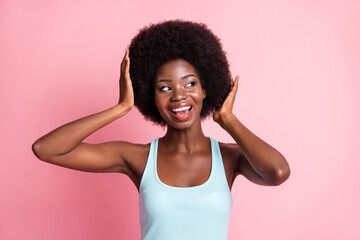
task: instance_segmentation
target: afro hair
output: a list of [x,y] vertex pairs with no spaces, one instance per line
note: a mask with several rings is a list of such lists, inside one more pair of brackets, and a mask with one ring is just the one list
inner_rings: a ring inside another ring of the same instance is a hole
[[159,125],[166,125],[157,108],[154,103],[154,81],[158,68],[168,61],[178,59],[182,59],[190,63],[196,70],[199,75],[200,81],[207,94],[203,102],[203,107],[201,113],[201,119],[205,118],[214,112],[223,102],[230,90],[231,86],[231,82],[228,62],[219,39],[204,24],[180,20],[172,20],[144,27],[132,40],[130,46],[130,74],[133,84],[135,105],[148,121],[150,120]]

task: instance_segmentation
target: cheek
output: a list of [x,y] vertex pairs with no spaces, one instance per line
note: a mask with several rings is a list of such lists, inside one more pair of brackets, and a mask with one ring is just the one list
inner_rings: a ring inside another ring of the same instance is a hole
[[202,101],[205,97],[206,95],[204,91],[202,90],[199,90],[195,91],[192,93],[191,94],[195,100],[196,99],[198,101]]

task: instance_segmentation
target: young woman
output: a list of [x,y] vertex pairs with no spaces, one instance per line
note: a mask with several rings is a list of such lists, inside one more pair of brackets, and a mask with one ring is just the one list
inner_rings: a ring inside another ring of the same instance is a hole
[[[238,86],[238,76],[234,79],[230,76],[228,62],[219,40],[204,24],[175,20],[145,27],[132,41],[126,52],[121,65],[120,86],[120,99],[118,104],[106,110],[74,121],[61,126],[38,139],[32,146],[35,154],[41,160],[68,168],[92,172],[113,172],[124,173],[133,181],[139,192],[140,219],[142,239],[170,240],[175,239],[226,239],[232,203],[231,188],[236,176],[242,175],[254,183],[271,186],[281,184],[289,177],[290,171],[288,164],[282,154],[255,135],[242,124],[232,112],[233,105]],[[93,144],[82,142],[89,135],[113,121],[127,114],[135,104],[145,118],[166,127],[166,134],[148,144],[140,144],[118,141]],[[204,136],[201,126],[201,120],[212,115],[214,121],[230,134],[236,143],[218,143],[214,138]]]

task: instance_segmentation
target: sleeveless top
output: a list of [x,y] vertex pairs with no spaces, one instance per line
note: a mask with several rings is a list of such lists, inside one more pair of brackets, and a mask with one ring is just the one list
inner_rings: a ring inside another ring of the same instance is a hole
[[191,187],[175,187],[167,185],[160,180],[157,173],[157,154],[159,137],[151,142],[149,155],[143,175],[140,183],[139,194],[139,205],[141,236],[141,240],[227,240],[228,228],[233,201],[226,177],[220,150],[217,140],[210,138],[211,142],[212,162],[210,175],[207,181],[203,184]]

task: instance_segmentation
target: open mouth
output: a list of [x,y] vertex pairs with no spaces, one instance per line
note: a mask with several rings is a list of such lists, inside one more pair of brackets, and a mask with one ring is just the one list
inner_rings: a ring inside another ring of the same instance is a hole
[[181,107],[170,109],[171,111],[177,119],[182,120],[186,119],[190,114],[191,109],[192,111],[192,106],[183,106],[185,107]]

